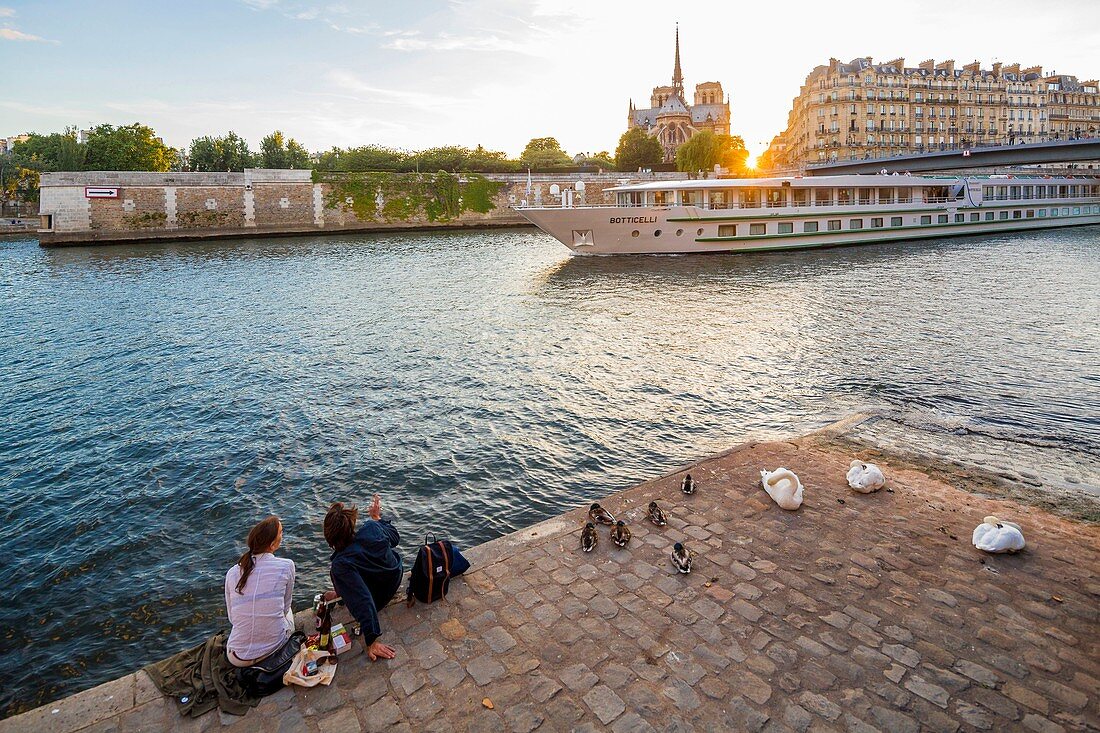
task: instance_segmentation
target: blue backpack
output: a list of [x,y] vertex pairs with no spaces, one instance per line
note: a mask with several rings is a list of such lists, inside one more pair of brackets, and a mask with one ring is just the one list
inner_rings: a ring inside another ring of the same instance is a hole
[[432,542],[425,536],[424,543],[419,549],[410,573],[406,601],[408,606],[412,606],[417,599],[428,604],[444,598],[449,588],[450,578],[460,575],[470,568],[470,564],[450,540],[438,540],[432,534]]

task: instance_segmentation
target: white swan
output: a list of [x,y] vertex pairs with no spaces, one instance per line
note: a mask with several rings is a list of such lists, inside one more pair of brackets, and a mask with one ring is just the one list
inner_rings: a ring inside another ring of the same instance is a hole
[[994,516],[984,517],[983,523],[977,526],[973,532],[972,541],[975,547],[980,550],[991,553],[1013,553],[1023,549],[1025,545],[1025,540],[1018,524],[1001,520]]
[[853,460],[847,473],[847,480],[850,487],[860,493],[871,493],[882,488],[885,483],[885,478],[880,468],[874,464]]
[[787,510],[796,510],[801,506],[803,499],[803,486],[795,473],[785,468],[781,467],[771,472],[761,470],[761,482],[764,489],[780,508]]

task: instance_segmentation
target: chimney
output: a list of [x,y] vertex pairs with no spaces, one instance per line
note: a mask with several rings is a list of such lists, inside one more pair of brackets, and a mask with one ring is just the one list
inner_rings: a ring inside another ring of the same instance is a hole
[[922,69],[930,71],[934,70],[935,64],[934,59],[929,59],[921,62],[918,66],[921,70]]
[[1042,76],[1042,66],[1033,66],[1027,68],[1023,70],[1022,74],[1036,74]]
[[1001,76],[1001,72],[1003,64],[1000,62],[994,62],[992,65],[992,72],[993,76],[997,77]]
[[980,74],[980,62],[976,60],[969,64],[968,64],[963,67],[965,71],[971,74]]
[[1010,65],[1003,68],[1004,73],[1013,73],[1019,76],[1020,72],[1020,67],[1019,63],[1014,63]]
[[830,58],[829,63],[829,67],[830,71],[835,71],[841,62],[836,58]]
[[946,60],[935,66],[935,70],[945,70],[950,73],[954,71],[954,60]]

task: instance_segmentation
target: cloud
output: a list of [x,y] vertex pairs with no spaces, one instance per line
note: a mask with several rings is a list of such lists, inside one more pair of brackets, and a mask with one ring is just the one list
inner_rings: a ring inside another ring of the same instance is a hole
[[382,47],[391,50],[410,52],[423,51],[435,51],[439,52],[464,51],[502,53],[511,53],[529,56],[539,56],[543,55],[530,44],[493,35],[487,36],[474,35],[458,36],[443,32],[431,37],[420,37],[410,34],[395,37],[383,44]]
[[0,18],[6,18],[15,17],[16,13],[15,9],[8,7],[0,7]]
[[327,75],[328,80],[341,91],[354,93],[359,97],[367,94],[374,103],[399,105],[426,110],[452,105],[464,101],[457,97],[440,94],[420,92],[406,89],[389,89],[371,85],[352,73],[341,70],[332,70]]
[[57,43],[57,42],[34,35],[25,33],[12,28],[0,28],[0,39],[15,41],[32,42]]

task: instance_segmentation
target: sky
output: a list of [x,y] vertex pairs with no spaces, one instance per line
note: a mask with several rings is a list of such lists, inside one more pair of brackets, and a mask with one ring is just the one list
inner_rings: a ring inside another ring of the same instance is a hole
[[1100,77],[1100,0],[1070,0],[974,2],[836,3],[820,1],[675,3],[644,0],[404,0],[397,2],[282,0],[109,0],[0,0],[0,65],[7,73],[0,99],[0,136],[140,121],[151,126],[170,146],[185,147],[194,137],[237,131],[256,149],[262,136],[277,128],[312,150],[374,144],[413,150],[451,144],[487,147],[517,156],[531,137],[555,136],[569,154],[613,151],[626,126],[628,102],[647,107],[651,88],[671,81],[675,23],[680,25],[682,66],[689,95],[699,81],[720,81],[731,101],[731,133],[741,135],[756,155],[785,127],[791,104],[807,74],[833,57],[846,61],[868,55],[881,62],[903,56],[911,67],[924,59],[1019,63],[1090,79]]

